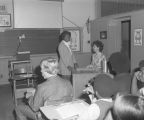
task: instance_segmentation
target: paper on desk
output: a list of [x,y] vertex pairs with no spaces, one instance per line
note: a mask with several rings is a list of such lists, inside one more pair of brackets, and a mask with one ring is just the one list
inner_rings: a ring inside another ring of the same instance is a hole
[[60,106],[55,110],[58,112],[62,119],[70,118],[70,117],[74,116],[78,116],[84,112],[84,111],[88,109],[88,105],[85,104],[81,102],[82,103],[79,102],[77,103],[71,103]]
[[108,102],[113,102],[112,98],[103,98],[96,101],[99,101],[100,100]]
[[40,109],[48,119],[58,119],[65,120],[63,119],[73,118],[74,116],[78,116],[82,114],[83,113],[88,109],[89,105],[84,102],[81,102],[77,101],[79,102],[74,102],[64,103],[60,105],[56,106],[51,106],[53,105],[41,107]]

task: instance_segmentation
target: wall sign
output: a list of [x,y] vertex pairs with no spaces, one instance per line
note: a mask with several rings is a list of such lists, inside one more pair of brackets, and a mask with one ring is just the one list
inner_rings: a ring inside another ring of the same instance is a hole
[[137,46],[142,46],[142,29],[135,29],[134,32],[134,45]]
[[107,39],[107,31],[100,31],[100,39]]
[[79,28],[75,28],[71,27],[73,28],[64,28],[64,30],[66,30],[70,32],[71,32],[71,43],[70,47],[72,50],[73,51],[80,51],[80,29]]
[[0,14],[0,27],[10,27],[11,25],[11,18],[10,14]]

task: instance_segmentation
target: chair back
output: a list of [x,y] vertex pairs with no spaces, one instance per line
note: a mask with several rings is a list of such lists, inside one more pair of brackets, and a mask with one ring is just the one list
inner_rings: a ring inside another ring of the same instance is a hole
[[13,75],[29,74],[33,74],[33,67],[30,62],[29,63],[25,63],[15,64],[13,69],[13,73],[12,71]]

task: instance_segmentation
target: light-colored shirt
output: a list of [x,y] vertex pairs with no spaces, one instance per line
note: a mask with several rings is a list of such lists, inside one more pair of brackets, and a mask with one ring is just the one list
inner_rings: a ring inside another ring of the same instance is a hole
[[68,48],[71,54],[72,54],[72,51],[69,45],[66,41],[62,40],[62,41]]
[[100,109],[98,105],[96,104],[91,104],[88,108],[88,109],[83,112],[78,119],[79,120],[97,120],[99,118],[100,114]]
[[101,68],[101,62],[104,60],[106,60],[105,56],[101,53],[100,52],[96,54],[93,54],[92,57],[92,63],[91,64],[96,67]]

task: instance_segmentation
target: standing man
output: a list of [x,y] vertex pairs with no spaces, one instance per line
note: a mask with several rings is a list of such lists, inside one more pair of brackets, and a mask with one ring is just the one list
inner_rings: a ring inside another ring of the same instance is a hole
[[60,41],[61,41],[58,47],[59,58],[59,62],[60,76],[65,79],[67,79],[71,81],[72,81],[72,71],[76,69],[78,66],[78,64],[76,62],[75,57],[70,47],[71,33],[67,31],[63,31],[60,36]]

